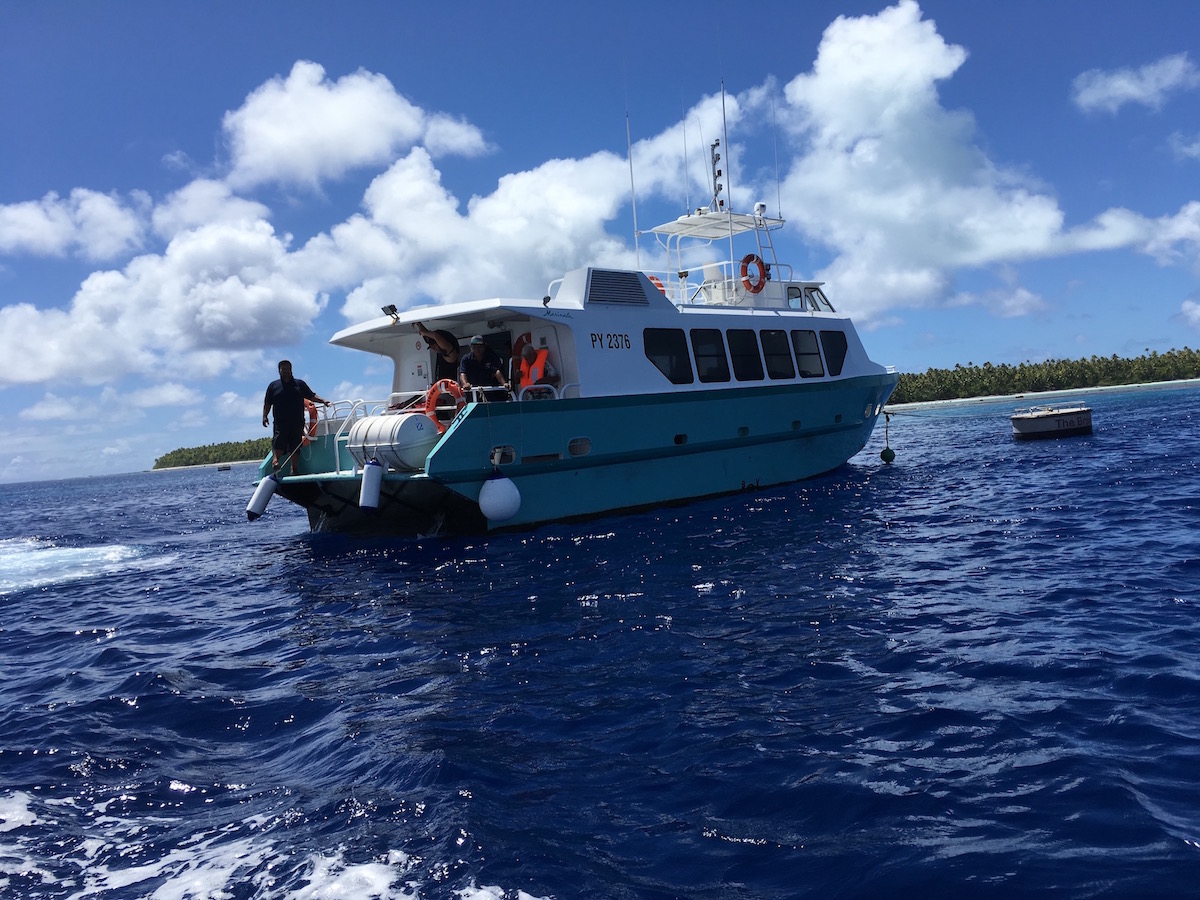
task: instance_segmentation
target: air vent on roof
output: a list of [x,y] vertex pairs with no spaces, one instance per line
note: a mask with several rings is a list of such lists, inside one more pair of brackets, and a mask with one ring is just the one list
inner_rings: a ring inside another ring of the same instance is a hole
[[649,301],[643,289],[642,282],[635,272],[591,269],[586,302],[628,305],[648,305]]

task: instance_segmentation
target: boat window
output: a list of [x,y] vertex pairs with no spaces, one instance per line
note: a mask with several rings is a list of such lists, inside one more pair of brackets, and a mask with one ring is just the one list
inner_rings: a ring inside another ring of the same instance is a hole
[[815,287],[810,291],[815,304],[814,308],[821,309],[831,312],[835,311],[832,305],[822,291],[819,288]]
[[730,372],[721,330],[716,329],[692,329],[690,333],[699,381],[703,383],[726,382],[730,381]]
[[805,302],[802,293],[802,289],[798,286],[788,286],[787,291],[788,308],[801,309],[805,308]]
[[753,330],[745,329],[730,329],[726,334],[735,378],[739,381],[763,380],[764,376],[763,364],[759,352],[757,336]]
[[683,329],[646,328],[643,332],[644,354],[673,384],[692,384],[694,379],[685,336]]
[[801,377],[807,378],[823,376],[824,372],[819,351],[815,332],[808,330],[793,330],[791,333],[793,346],[795,350],[797,368]]
[[832,376],[840,375],[847,352],[847,341],[845,333],[840,331],[820,331],[821,341],[829,371]]
[[788,340],[786,332],[782,330],[764,330],[759,333],[766,364],[767,375],[772,379],[790,379],[795,377],[795,370],[788,344]]

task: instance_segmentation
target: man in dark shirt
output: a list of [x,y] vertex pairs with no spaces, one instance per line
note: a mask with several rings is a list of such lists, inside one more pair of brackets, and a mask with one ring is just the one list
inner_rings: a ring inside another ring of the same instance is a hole
[[507,386],[499,357],[485,342],[481,335],[476,335],[470,339],[470,353],[463,356],[459,363],[458,374],[460,385],[465,392],[473,387]]
[[305,400],[328,406],[329,402],[317,396],[304,381],[293,378],[291,361],[283,360],[278,363],[279,378],[269,385],[265,394],[262,423],[264,427],[268,427],[268,414],[274,408],[273,468],[278,471],[282,461],[291,463],[291,474],[296,475],[296,452],[301,445],[305,427]]

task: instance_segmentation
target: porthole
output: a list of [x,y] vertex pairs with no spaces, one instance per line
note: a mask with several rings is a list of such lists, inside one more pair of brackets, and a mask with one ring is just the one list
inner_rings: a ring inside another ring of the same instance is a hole
[[588,455],[591,450],[591,443],[590,438],[584,437],[577,437],[569,441],[568,446],[568,452],[571,457],[579,457]]

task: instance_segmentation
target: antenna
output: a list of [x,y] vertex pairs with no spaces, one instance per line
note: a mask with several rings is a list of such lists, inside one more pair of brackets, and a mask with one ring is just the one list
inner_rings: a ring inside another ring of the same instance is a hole
[[[726,116],[724,79],[722,77],[721,82],[722,106],[722,126],[724,142],[725,147],[728,149],[729,145],[728,138]],[[732,208],[732,201],[730,198],[730,208]]]
[[627,149],[629,161],[631,188],[631,198],[635,247],[635,257],[637,268],[640,269],[640,248],[638,234],[636,206],[636,193],[634,183],[634,171],[632,157],[632,150],[629,114],[627,110],[626,118],[627,136]]
[[778,142],[777,137],[777,128],[775,94],[772,91],[772,114],[773,136],[773,143],[775,158],[777,197],[777,216],[782,219],[783,215],[781,196],[781,190],[779,174]]
[[688,149],[686,134],[687,129],[686,110],[681,102],[681,118],[684,155],[685,159],[684,171],[685,187],[685,214],[691,215],[689,166]]

